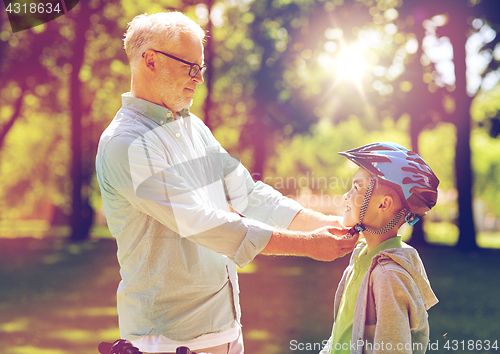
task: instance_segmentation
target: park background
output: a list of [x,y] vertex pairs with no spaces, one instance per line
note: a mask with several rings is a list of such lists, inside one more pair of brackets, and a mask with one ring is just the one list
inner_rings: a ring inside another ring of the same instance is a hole
[[[447,340],[457,340],[459,352],[488,352],[483,344],[500,340],[498,275],[500,239],[500,113],[500,38],[500,2],[496,0],[259,0],[195,1],[83,0],[68,13],[52,21],[14,34],[3,7],[0,13],[0,348],[3,353],[92,353],[101,340],[113,341],[118,335],[114,294],[119,280],[115,245],[106,227],[94,166],[98,138],[121,105],[121,94],[130,89],[130,72],[122,41],[128,21],[140,13],[167,10],[181,10],[207,30],[205,84],[198,86],[191,111],[205,121],[225,149],[238,156],[256,179],[264,180],[285,194],[314,209],[334,214],[343,212],[339,197],[348,190],[355,168],[336,153],[374,141],[393,140],[419,153],[441,178],[439,203],[418,225],[403,230],[404,239],[419,249],[440,304],[430,310],[431,342],[439,341],[441,353]],[[248,353],[313,353],[330,332],[333,293],[348,257],[326,264],[305,258],[260,257],[240,271],[244,334]],[[314,350],[291,350],[291,342],[315,344]]]

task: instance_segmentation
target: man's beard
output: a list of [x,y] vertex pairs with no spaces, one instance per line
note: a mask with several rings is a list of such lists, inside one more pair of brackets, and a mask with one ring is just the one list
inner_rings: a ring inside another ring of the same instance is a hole
[[159,81],[156,83],[161,90],[160,96],[164,104],[168,103],[167,108],[171,110],[175,113],[180,111],[191,106],[194,99],[186,97],[182,95],[182,89],[180,92],[168,84],[171,76],[168,70],[165,69],[160,75]]

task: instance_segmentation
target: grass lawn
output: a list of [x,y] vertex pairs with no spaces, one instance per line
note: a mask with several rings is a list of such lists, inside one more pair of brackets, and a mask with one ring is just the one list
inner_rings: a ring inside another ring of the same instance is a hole
[[[97,353],[98,342],[118,339],[115,293],[119,278],[114,240],[105,238],[79,245],[67,245],[58,238],[33,239],[29,238],[8,239],[0,238],[0,353],[5,354],[75,354]],[[334,291],[349,257],[343,258],[330,263],[318,262],[304,258],[259,256],[240,273],[242,320],[247,354],[317,353],[322,341],[328,337],[332,326],[332,304]],[[470,341],[474,341],[474,346],[487,340],[500,346],[500,285],[498,273],[500,266],[500,250],[483,250],[476,253],[463,253],[447,247],[430,247],[418,250],[424,262],[433,288],[440,302],[428,312],[431,329],[431,343],[438,343],[438,350],[429,350],[428,353],[450,353],[455,340],[458,349],[453,352],[484,353],[496,351],[469,350]],[[450,351],[443,348],[449,339]]]

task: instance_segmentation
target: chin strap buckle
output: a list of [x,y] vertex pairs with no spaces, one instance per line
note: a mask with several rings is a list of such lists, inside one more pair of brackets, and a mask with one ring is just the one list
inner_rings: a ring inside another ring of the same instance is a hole
[[412,213],[408,213],[405,217],[405,221],[410,225],[408,226],[414,226],[420,219],[420,217]]
[[350,229],[349,230],[346,235],[346,238],[349,239],[353,237],[358,233],[365,230],[365,227],[361,225],[363,224],[358,223]]
[[352,228],[358,232],[364,231],[366,228],[360,223],[357,224]]

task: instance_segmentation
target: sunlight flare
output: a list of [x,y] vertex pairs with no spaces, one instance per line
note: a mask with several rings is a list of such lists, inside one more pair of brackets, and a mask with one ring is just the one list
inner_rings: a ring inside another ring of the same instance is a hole
[[363,76],[371,67],[366,60],[366,50],[360,43],[356,42],[349,45],[342,44],[339,50],[334,54],[336,55],[326,53],[318,58],[319,64],[326,70],[335,74],[336,74],[336,81],[351,81],[358,85],[360,84]]

